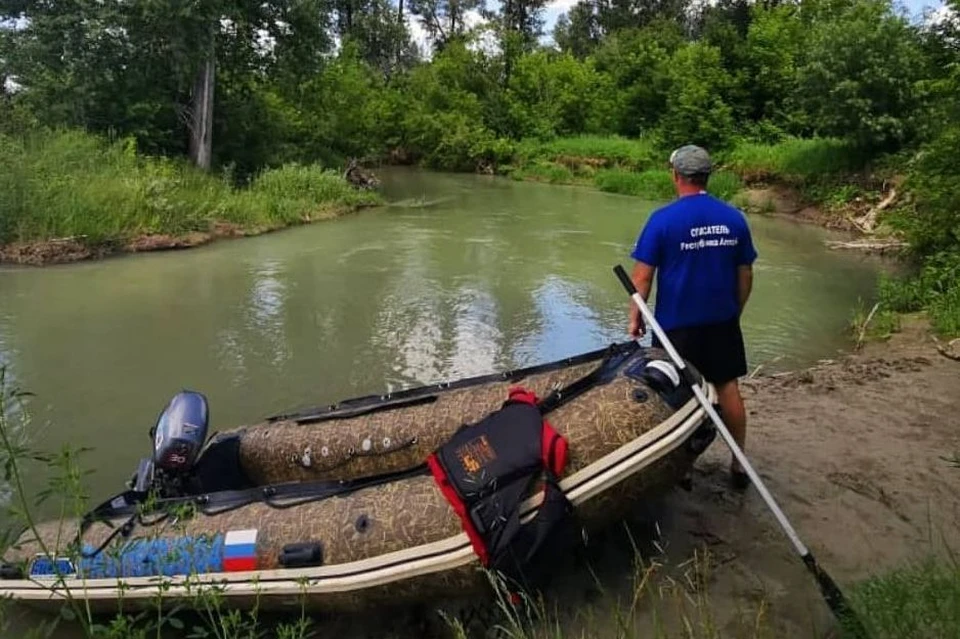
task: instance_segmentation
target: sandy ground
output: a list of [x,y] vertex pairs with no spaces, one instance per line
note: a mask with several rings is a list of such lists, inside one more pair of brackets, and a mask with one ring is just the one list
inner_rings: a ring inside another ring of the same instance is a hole
[[[960,453],[960,364],[941,355],[921,322],[910,321],[887,343],[869,344],[862,352],[835,362],[780,377],[764,377],[744,381],[744,394],[749,416],[747,451],[754,466],[818,561],[842,586],[933,553],[942,554],[949,548],[960,551],[960,470],[944,459]],[[671,541],[670,558],[681,560],[704,542],[722,563],[713,573],[709,591],[720,621],[744,598],[766,598],[776,636],[808,637],[829,625],[829,614],[809,576],[754,489],[741,496],[725,487],[729,452],[718,440],[697,464],[692,493],[678,493],[665,534]]]

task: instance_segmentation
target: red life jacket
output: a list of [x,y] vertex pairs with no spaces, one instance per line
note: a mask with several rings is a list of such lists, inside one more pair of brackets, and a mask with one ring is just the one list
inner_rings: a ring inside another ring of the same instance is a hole
[[[475,424],[464,425],[442,446],[428,457],[427,464],[440,489],[457,514],[483,566],[504,570],[509,560],[523,564],[533,556],[557,523],[573,510],[556,483],[566,466],[568,443],[541,414],[535,394],[521,387],[511,389],[502,407]],[[545,476],[543,501],[534,519],[524,525],[520,524],[520,508],[535,480]]]

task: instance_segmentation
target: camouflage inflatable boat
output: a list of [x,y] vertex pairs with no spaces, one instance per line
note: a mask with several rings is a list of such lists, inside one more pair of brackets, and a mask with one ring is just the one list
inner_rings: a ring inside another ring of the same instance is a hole
[[[714,438],[714,428],[663,352],[631,342],[532,368],[344,401],[337,404],[273,417],[260,424],[217,433],[207,441],[207,406],[203,396],[186,390],[171,401],[152,430],[154,453],[142,461],[127,490],[99,505],[80,521],[45,523],[23,535],[5,556],[0,576],[0,594],[41,607],[57,607],[67,593],[85,599],[94,610],[153,605],[159,597],[186,600],[214,587],[229,604],[266,608],[355,609],[381,602],[423,600],[490,587],[485,567],[521,584],[539,563],[562,564],[563,545],[622,518],[639,499],[673,485]],[[705,395],[715,402],[714,388],[701,380]]]

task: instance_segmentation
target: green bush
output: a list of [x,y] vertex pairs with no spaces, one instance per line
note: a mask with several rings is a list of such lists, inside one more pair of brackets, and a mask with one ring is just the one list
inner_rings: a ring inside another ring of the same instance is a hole
[[522,180],[526,179],[547,182],[555,184],[562,183],[571,183],[576,179],[572,171],[568,167],[549,162],[537,161],[531,165],[513,170],[510,175],[513,179]]
[[842,137],[861,147],[871,149],[890,149],[910,140],[914,133],[914,117],[922,102],[917,83],[926,69],[916,33],[906,18],[896,15],[887,0],[855,0],[832,6],[840,9],[831,15],[825,11],[811,26],[806,37],[806,63],[798,69],[797,101],[810,129],[821,135]]
[[607,192],[637,196],[650,200],[662,201],[672,199],[675,194],[673,185],[669,172],[662,170],[649,170],[641,172],[633,172],[620,169],[599,170],[594,179],[598,189]]
[[720,49],[699,42],[687,44],[676,51],[669,64],[671,84],[666,100],[666,104],[657,127],[657,133],[666,147],[672,148],[691,143],[700,145],[715,151],[728,145],[734,133],[733,111],[725,98],[732,88],[733,80],[722,65]]
[[954,126],[947,129],[921,151],[910,172],[905,186],[912,193],[915,203],[894,219],[894,223],[905,232],[913,247],[920,255],[960,246],[960,165],[955,157],[960,146],[960,126]]
[[726,170],[719,170],[712,175],[709,181],[707,189],[711,194],[718,198],[729,201],[742,189],[743,185],[742,181],[737,174]]

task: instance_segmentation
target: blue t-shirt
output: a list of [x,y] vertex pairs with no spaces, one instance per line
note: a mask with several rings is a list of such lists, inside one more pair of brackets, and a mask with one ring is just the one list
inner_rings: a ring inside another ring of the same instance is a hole
[[664,330],[722,322],[735,318],[740,312],[739,308],[737,266],[753,263],[757,256],[746,219],[740,211],[706,193],[682,197],[652,214],[641,232],[631,257],[657,268],[657,288],[655,316]]

